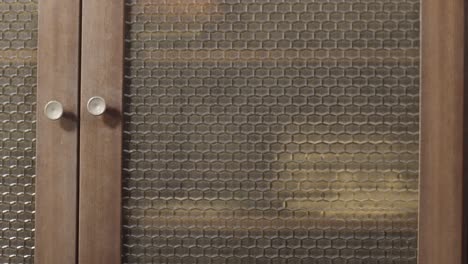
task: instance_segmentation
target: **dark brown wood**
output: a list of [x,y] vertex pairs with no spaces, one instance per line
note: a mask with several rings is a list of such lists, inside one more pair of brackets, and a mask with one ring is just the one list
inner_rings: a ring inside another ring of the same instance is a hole
[[464,81],[464,0],[423,0],[422,5],[422,39],[421,43],[422,53],[422,79],[421,144],[420,217],[419,240],[419,264],[438,264],[445,263],[458,264],[462,263],[463,171],[463,113]]
[[[468,138],[468,99],[468,93],[464,92],[464,108],[463,125],[464,129],[463,134],[464,141],[463,146],[463,164],[463,198],[463,246],[462,244],[463,251],[463,259],[462,263],[467,264],[468,262],[468,193],[465,186],[468,186],[468,159],[465,157],[468,157]],[[465,78],[464,82],[465,92],[468,88],[468,83],[466,79],[468,75],[468,55],[466,51],[468,50],[468,41],[464,40],[464,50],[465,52],[464,57],[465,61],[464,66],[464,74]],[[466,37],[468,33],[468,15],[466,15],[468,11],[468,5],[465,4],[464,11],[465,9],[465,28],[464,33]]]
[[[82,49],[81,122],[80,147],[80,169],[79,264],[111,264],[120,263],[121,251],[121,189],[122,115],[123,73],[124,45],[124,1],[105,0],[107,1],[83,0]],[[99,96],[105,99],[107,106],[106,112],[101,116],[93,116],[87,112],[86,103],[92,96]]]
[[[36,207],[35,264],[51,264],[76,263],[77,235],[76,228],[77,224],[78,150],[79,59],[80,17],[80,0],[40,0],[39,5],[38,69],[37,113],[37,124]],[[46,103],[51,100],[56,100],[62,103],[66,114],[59,120],[53,121],[46,118],[43,110]]]

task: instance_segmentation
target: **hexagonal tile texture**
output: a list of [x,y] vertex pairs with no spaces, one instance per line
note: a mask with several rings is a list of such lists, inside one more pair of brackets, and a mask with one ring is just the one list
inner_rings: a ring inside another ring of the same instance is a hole
[[34,247],[34,195],[35,129],[36,73],[37,19],[37,1],[25,0],[5,0],[0,2],[0,263],[33,263],[32,259]]
[[419,0],[127,0],[127,31],[124,148],[124,232],[123,263],[241,264],[245,263],[310,264],[415,264],[417,252],[419,101]]

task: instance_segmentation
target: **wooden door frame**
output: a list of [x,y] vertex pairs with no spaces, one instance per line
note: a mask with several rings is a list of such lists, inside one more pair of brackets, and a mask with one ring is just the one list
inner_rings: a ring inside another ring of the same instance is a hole
[[464,98],[464,45],[465,9],[463,0],[423,0],[422,4],[421,57],[421,95],[420,186],[419,249],[419,264],[462,263],[463,245],[463,126]]
[[[464,70],[464,0],[421,0],[421,113],[420,199],[419,242],[419,264],[462,264],[463,178],[463,124]],[[79,264],[121,263],[121,206],[122,110],[124,38],[124,1],[106,0],[83,0],[82,91],[82,103],[97,94],[109,101],[112,111],[99,118],[89,116],[83,103],[81,107],[81,142],[80,199]]]
[[[77,233],[78,171],[78,124],[79,88],[80,20],[81,0],[38,0],[38,70],[37,102],[36,185],[36,199],[35,264],[76,264]],[[43,110],[47,102],[53,100],[59,101],[63,105],[64,111],[62,118],[54,121],[46,118]]]
[[[79,263],[88,264],[116,264],[121,262],[121,243],[122,151],[122,108],[124,65],[124,0],[87,0],[82,3],[82,42],[81,93],[80,164],[79,235],[78,244]],[[87,101],[93,96],[101,96],[106,102],[107,110],[102,116],[94,116],[87,112]]]

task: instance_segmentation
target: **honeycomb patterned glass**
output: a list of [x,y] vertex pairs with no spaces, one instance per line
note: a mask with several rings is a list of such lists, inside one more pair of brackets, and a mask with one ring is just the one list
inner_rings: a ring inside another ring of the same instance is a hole
[[36,73],[37,21],[37,0],[0,0],[0,160],[0,263],[33,263],[34,247],[34,220],[35,130]]
[[125,0],[127,10],[125,112],[124,136],[123,263],[226,264],[417,264],[419,120],[419,8],[420,0]]

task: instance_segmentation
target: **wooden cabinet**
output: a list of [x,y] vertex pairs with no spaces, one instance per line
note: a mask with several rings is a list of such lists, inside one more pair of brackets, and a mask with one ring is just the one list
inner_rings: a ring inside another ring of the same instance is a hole
[[[36,263],[113,263],[405,263],[420,264],[462,263],[463,173],[464,2],[433,0],[350,1],[284,0],[280,1],[218,0],[182,0],[68,1],[46,0],[39,3],[38,87],[37,94]],[[48,119],[43,109],[50,100],[60,103],[49,109],[51,114],[64,113],[57,121]]]

